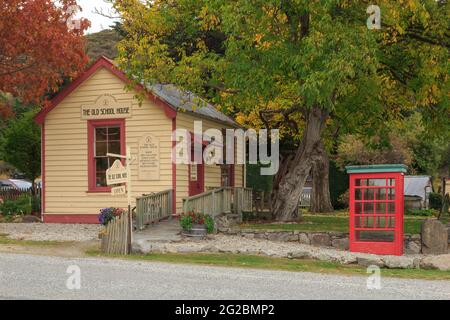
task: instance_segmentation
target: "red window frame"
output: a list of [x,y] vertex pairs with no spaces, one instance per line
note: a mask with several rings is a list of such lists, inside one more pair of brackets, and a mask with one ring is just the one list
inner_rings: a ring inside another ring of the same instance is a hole
[[96,186],[96,176],[95,153],[95,148],[94,144],[95,136],[95,128],[99,127],[116,126],[120,127],[120,131],[121,139],[120,144],[121,154],[125,153],[126,146],[125,137],[125,119],[110,119],[106,120],[87,120],[88,128],[88,192],[110,192],[112,187],[100,187]]

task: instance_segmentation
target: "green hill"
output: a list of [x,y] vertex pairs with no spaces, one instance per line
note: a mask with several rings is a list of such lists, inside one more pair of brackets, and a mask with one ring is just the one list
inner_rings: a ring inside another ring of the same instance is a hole
[[99,32],[86,35],[86,41],[87,39],[86,48],[87,53],[91,60],[96,60],[99,56],[103,55],[113,59],[117,56],[117,51],[116,44],[121,40],[121,36],[113,29],[107,29]]

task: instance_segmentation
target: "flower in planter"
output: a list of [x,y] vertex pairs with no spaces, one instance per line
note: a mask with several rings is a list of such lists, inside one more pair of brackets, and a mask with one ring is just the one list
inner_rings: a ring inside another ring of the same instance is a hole
[[111,208],[107,208],[101,209],[98,217],[99,221],[101,224],[106,226],[108,223],[117,217],[119,217],[126,211],[120,208],[116,208],[110,207]]
[[182,213],[179,218],[179,220],[181,227],[185,230],[191,230],[193,225],[197,224],[206,226],[207,232],[211,234],[214,230],[214,222],[213,218],[209,215],[205,214],[201,212],[190,211],[186,213]]

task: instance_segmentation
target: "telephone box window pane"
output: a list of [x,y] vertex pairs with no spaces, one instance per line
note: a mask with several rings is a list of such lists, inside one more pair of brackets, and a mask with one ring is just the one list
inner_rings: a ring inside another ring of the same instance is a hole
[[355,184],[357,186],[366,186],[367,184],[366,179],[356,179]]
[[394,188],[390,188],[388,192],[388,199],[391,200],[395,200],[395,190]]
[[388,179],[388,185],[391,186],[395,186],[395,179],[391,178],[392,179]]
[[385,200],[386,198],[386,189],[382,188],[378,189],[374,189],[375,191],[375,199],[378,200]]
[[386,186],[386,179],[368,179],[368,186],[377,186],[381,187],[382,186]]
[[362,212],[362,203],[355,203],[355,213],[357,214],[361,214]]
[[375,198],[374,199],[375,193],[375,189],[365,189],[364,192],[364,200],[374,200]]
[[387,204],[385,203],[376,203],[376,213],[379,214],[385,214],[387,209]]
[[395,203],[389,203],[388,206],[388,213],[391,214],[395,214]]
[[362,200],[362,189],[355,189],[355,200]]
[[364,213],[367,214],[373,214],[374,212],[374,204],[372,203],[364,203]]
[[378,242],[393,242],[394,240],[394,231],[386,230],[359,230],[361,231],[356,231],[355,234],[357,241]]

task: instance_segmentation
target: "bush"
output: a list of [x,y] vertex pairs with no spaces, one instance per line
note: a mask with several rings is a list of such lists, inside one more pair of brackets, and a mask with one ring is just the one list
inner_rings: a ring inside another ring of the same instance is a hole
[[126,211],[120,208],[116,208],[110,207],[111,208],[107,208],[101,209],[98,217],[100,224],[104,225],[105,226],[110,222],[117,217],[119,217]]
[[439,213],[434,209],[410,209],[405,212],[405,215],[412,216],[435,217],[437,217]]
[[0,205],[0,211],[3,215],[7,216],[18,215],[28,215],[32,213],[32,200],[30,195],[26,194],[22,194],[15,200],[6,200],[1,204]]
[[209,215],[199,212],[189,211],[191,212],[181,214],[179,221],[181,226],[184,230],[191,230],[194,224],[205,225],[208,233],[212,233],[214,230],[214,222],[213,218]]
[[430,193],[429,196],[429,207],[432,209],[439,210],[439,212],[442,208],[443,204],[443,198],[441,194],[439,193]]

